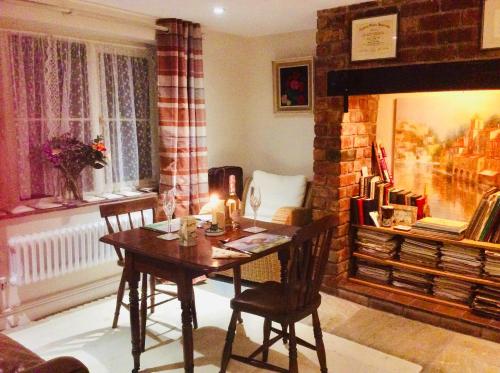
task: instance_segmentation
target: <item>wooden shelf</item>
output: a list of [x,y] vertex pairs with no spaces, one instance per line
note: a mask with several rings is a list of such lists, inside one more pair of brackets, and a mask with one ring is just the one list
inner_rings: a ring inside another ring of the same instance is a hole
[[364,260],[373,262],[384,265],[406,269],[417,272],[424,273],[452,278],[463,281],[484,285],[496,287],[500,287],[500,282],[490,280],[446,271],[411,264],[398,261],[399,260],[386,259],[382,259],[378,258],[368,255],[357,252],[353,252],[353,256]]
[[353,225],[353,227],[365,229],[377,232],[395,235],[399,235],[405,237],[424,239],[429,240],[452,244],[455,245],[464,246],[493,251],[500,252],[500,244],[478,241],[468,239],[456,240],[442,238],[435,236],[419,233],[414,233],[411,231],[406,232],[389,228],[371,226],[363,225]]
[[389,285],[380,284],[367,281],[363,280],[353,277],[349,277],[348,280],[356,283],[396,293],[420,299],[450,306],[464,310],[470,310],[470,306],[456,302],[448,301],[443,299],[437,298],[431,295],[421,294],[423,293],[414,292],[402,289]]

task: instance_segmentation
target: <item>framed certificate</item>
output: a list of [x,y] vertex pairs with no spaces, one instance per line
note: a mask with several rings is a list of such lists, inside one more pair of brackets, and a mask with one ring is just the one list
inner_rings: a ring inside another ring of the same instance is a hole
[[481,49],[489,49],[500,48],[500,0],[483,0],[482,15]]
[[398,18],[398,13],[386,15],[352,20],[351,26],[351,62],[397,58]]

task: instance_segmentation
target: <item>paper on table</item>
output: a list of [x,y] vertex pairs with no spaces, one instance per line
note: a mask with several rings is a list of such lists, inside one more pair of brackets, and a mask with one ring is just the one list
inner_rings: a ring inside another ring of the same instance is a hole
[[59,203],[48,202],[44,201],[40,201],[35,204],[34,204],[31,206],[37,209],[49,209],[53,208],[62,207],[63,205]]
[[83,199],[84,202],[96,202],[101,201],[106,199],[107,198],[101,197],[100,197],[93,195],[85,195]]
[[243,229],[243,231],[251,233],[260,233],[266,231],[267,229],[259,227],[252,227],[254,226],[247,228]]
[[[158,232],[167,233],[168,231],[168,221],[162,221],[160,222],[154,223],[146,225],[142,228],[153,230]],[[174,232],[179,230],[180,228],[180,220],[181,219],[177,218],[176,219],[172,219],[171,226],[171,231]]]
[[132,197],[141,195],[144,193],[137,191],[124,191],[117,193],[119,194],[128,197]]
[[219,248],[212,246],[212,259],[225,259],[236,258],[247,257],[250,255],[245,253]]
[[34,209],[30,207],[24,205],[20,205],[15,207],[9,211],[12,214],[17,214],[34,211]]
[[230,242],[225,244],[225,246],[233,249],[247,253],[259,253],[276,246],[289,242],[291,238],[287,236],[265,233],[256,234],[241,238]]
[[107,199],[119,199],[125,197],[122,195],[110,193],[104,193],[102,194],[97,196],[97,197],[101,197]]

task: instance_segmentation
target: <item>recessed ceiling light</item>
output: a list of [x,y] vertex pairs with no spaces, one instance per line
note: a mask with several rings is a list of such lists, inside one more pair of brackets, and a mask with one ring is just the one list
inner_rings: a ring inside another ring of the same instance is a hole
[[221,15],[225,13],[225,9],[221,6],[215,6],[213,9],[213,13],[217,15]]

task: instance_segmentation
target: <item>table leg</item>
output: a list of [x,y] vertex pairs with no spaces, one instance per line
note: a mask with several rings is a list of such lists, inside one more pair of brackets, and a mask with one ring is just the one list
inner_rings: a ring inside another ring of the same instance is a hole
[[[241,266],[237,266],[233,268],[233,277],[234,289],[235,297],[241,294]],[[243,323],[243,322],[240,311],[237,315],[238,324],[239,323]]]
[[134,366],[133,373],[138,373],[140,368],[140,356],[141,352],[140,331],[139,308],[139,302],[138,285],[140,276],[140,272],[134,271],[131,267],[131,258],[127,257],[126,262],[127,280],[129,284],[129,296],[130,308],[129,312],[130,316],[131,333],[132,341],[132,354],[134,362]]
[[[286,284],[288,281],[288,271],[289,251],[287,250],[282,250],[278,252],[278,256],[280,263],[280,279],[282,284]],[[282,326],[283,336],[283,341],[286,345],[288,343],[288,339],[287,334],[288,330],[287,325],[286,323],[282,323],[281,326]]]
[[194,372],[193,352],[194,348],[193,344],[192,325],[192,311],[193,289],[192,278],[184,274],[178,284],[178,297],[181,303],[182,315],[182,326],[183,342],[184,364],[185,372],[190,373]]

